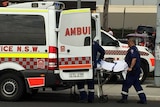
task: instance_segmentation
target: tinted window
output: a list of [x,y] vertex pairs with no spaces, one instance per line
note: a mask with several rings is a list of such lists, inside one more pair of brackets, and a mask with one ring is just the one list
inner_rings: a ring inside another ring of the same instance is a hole
[[137,29],[137,33],[144,33],[145,32],[149,34],[149,35],[155,32],[155,31],[154,27],[148,26],[138,26]]
[[43,16],[35,15],[21,15],[1,14],[0,17],[0,45],[44,45],[46,44],[45,27],[44,20]]
[[109,36],[105,36],[107,35],[102,32],[101,34],[102,40],[102,46],[115,46],[115,41],[111,38]]
[[[91,22],[91,26],[92,34],[91,32],[92,39],[94,39],[96,35],[96,23],[94,19],[92,17]],[[84,42],[84,46],[89,46],[90,44],[90,37],[86,37]]]

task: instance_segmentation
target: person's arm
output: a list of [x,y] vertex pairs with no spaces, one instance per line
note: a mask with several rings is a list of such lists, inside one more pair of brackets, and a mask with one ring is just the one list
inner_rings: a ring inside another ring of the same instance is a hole
[[98,48],[99,46],[98,50],[100,54],[100,55],[99,59],[103,59],[105,54],[105,50],[98,44]]
[[133,68],[136,62],[136,58],[133,58],[131,62],[131,64],[129,68],[128,67],[128,71],[132,71]]

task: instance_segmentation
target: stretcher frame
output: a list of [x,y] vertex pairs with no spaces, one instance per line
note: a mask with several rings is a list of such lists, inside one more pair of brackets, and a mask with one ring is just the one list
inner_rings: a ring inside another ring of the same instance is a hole
[[[114,63],[115,65],[114,64],[112,70],[108,70],[101,68],[101,67],[96,69],[97,83],[98,81],[97,88],[97,96],[99,100],[99,102],[107,102],[109,98],[108,99],[108,95],[104,95],[103,89],[103,85],[105,85],[113,76],[114,75],[120,75],[122,79],[123,78],[124,80],[123,74],[122,76],[122,71],[124,74],[124,71],[125,73],[128,67],[126,64],[123,71],[122,68],[120,71],[116,72],[113,71],[113,70],[116,65],[116,63]],[[104,75],[108,75],[106,76],[104,78]]]

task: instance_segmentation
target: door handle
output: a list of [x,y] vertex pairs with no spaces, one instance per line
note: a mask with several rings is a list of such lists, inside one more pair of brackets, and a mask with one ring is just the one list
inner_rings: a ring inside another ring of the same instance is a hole
[[70,49],[67,49],[67,53],[70,53]]

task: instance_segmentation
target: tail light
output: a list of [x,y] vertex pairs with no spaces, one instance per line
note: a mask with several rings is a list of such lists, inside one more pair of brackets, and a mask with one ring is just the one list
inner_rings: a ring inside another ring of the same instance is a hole
[[48,70],[53,70],[57,68],[58,67],[57,60],[58,62],[57,57],[57,48],[53,46],[49,46],[49,53],[48,66]]

